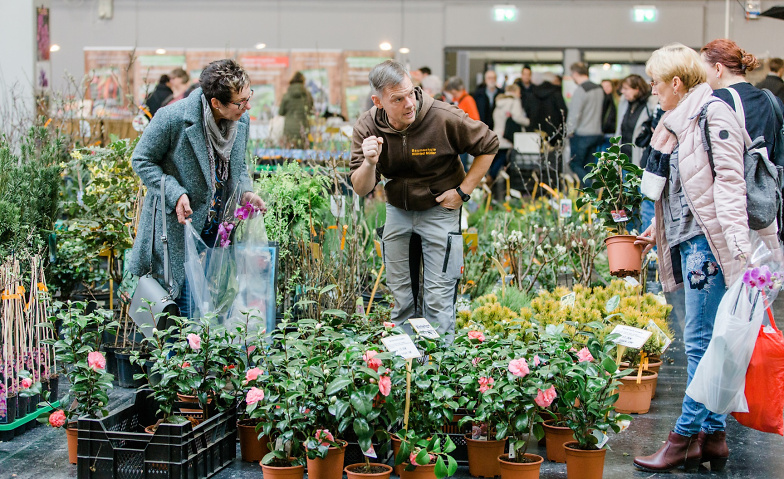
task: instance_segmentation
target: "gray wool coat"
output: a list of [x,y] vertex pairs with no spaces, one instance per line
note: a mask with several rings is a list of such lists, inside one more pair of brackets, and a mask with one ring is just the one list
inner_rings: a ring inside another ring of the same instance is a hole
[[[160,201],[153,226],[153,198],[160,197],[160,180],[163,173],[168,175],[165,186],[165,204],[169,244],[170,269],[176,298],[185,280],[184,259],[184,226],[178,223],[175,208],[180,195],[187,194],[193,213],[190,218],[197,231],[205,224],[211,202],[211,176],[215,174],[210,168],[204,131],[201,96],[203,91],[199,88],[182,100],[159,110],[143,133],[132,155],[132,167],[146,185],[147,190],[137,234],[129,260],[129,269],[135,275],[140,276],[152,272],[163,286],[163,265],[162,220],[160,208]],[[246,112],[238,122],[236,138],[230,157],[230,168],[227,193],[236,192],[240,195],[247,191],[253,191],[245,160],[247,146],[249,117]]]

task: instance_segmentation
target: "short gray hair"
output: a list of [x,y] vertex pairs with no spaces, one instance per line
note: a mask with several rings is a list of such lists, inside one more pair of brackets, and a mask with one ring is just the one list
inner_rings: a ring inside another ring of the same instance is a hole
[[398,85],[407,77],[410,79],[409,73],[401,63],[391,59],[383,62],[375,66],[370,72],[368,76],[372,93],[377,94],[383,93],[384,89]]
[[465,85],[461,77],[456,76],[452,76],[445,82],[444,89],[446,91],[461,91],[465,89]]

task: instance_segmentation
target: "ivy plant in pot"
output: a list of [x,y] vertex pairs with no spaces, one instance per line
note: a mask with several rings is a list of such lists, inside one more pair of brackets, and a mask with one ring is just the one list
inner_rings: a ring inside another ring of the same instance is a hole
[[[565,444],[568,479],[601,479],[603,472],[606,439],[609,432],[619,432],[629,424],[631,416],[615,413],[614,405],[618,397],[617,390],[620,378],[628,374],[619,370],[611,355],[615,345],[611,343],[602,343],[589,335],[587,343],[582,349],[569,353],[575,362],[567,375],[568,383],[564,395],[568,404],[574,405],[564,412],[566,423],[574,433],[575,441]],[[587,331],[580,331],[584,334],[591,334]]]
[[614,233],[605,240],[608,248],[608,257],[611,274],[621,277],[640,274],[642,260],[642,249],[640,245],[634,245],[635,236],[629,233],[628,226],[631,220],[638,215],[643,198],[639,188],[643,170],[632,163],[628,156],[621,152],[620,137],[611,138],[611,146],[608,150],[594,154],[598,159],[586,177],[593,183],[580,189],[584,195],[577,199],[577,206],[581,208],[588,203],[596,210],[597,214]]
[[[56,362],[62,367],[61,373],[67,377],[70,385],[69,392],[61,399],[61,403],[69,406],[50,412],[43,412],[37,420],[55,427],[67,426],[66,432],[68,437],[69,461],[75,465],[77,461],[77,420],[81,415],[98,419],[108,414],[108,392],[112,387],[113,376],[106,371],[106,359],[100,351],[100,343],[104,330],[115,327],[117,323],[112,321],[112,311],[98,310],[85,315],[86,304],[79,302],[69,302],[65,304],[57,303],[53,306],[59,310],[56,316],[40,326],[55,329],[56,320],[63,321],[60,337],[56,339],[43,341],[54,346]],[[49,391],[42,391],[41,383],[37,382],[24,393],[33,396],[39,393],[44,400],[38,406],[47,405],[51,407]]]

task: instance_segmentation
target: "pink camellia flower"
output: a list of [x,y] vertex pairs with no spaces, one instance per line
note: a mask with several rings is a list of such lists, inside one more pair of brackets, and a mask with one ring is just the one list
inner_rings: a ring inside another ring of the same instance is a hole
[[330,443],[334,443],[335,441],[333,434],[329,430],[325,429],[318,429],[315,434],[315,438],[320,441],[322,440],[321,445],[326,446],[330,446]]
[[534,355],[533,361],[533,365],[534,367],[538,367],[542,362],[538,355]]
[[508,368],[509,372],[516,376],[521,377],[526,376],[530,371],[527,363],[524,358],[521,358],[510,361]]
[[391,379],[388,375],[384,375],[379,377],[378,385],[379,387],[379,391],[384,397],[388,396],[391,392]]
[[537,405],[543,408],[549,407],[557,396],[554,386],[551,386],[549,389],[545,390],[538,389],[537,397],[533,400]]
[[477,365],[481,360],[481,358],[480,357],[476,357],[471,360],[473,366],[477,366]]
[[255,387],[252,387],[248,392],[246,396],[246,404],[253,404],[264,399],[264,391]]
[[254,367],[246,372],[246,382],[255,381],[262,372],[258,367]]
[[484,342],[485,338],[484,334],[480,331],[469,331],[468,334],[468,338],[471,339],[475,339],[479,341],[480,342]]
[[191,348],[195,350],[199,350],[201,345],[201,339],[197,334],[191,333],[186,336],[186,337]]
[[191,366],[192,365],[188,362],[186,361],[182,363],[181,368],[183,368],[183,369]]
[[594,359],[587,347],[583,347],[580,351],[577,352],[578,361],[580,362],[593,361]]
[[106,360],[104,356],[101,352],[95,351],[88,354],[88,366],[95,371],[100,369],[102,370],[106,368]]
[[395,324],[392,322],[385,322],[387,321],[383,322],[383,326],[386,328],[390,329],[395,327]]
[[[411,452],[409,459],[410,460],[410,464],[417,465],[419,464],[416,460],[416,458],[419,452],[419,450],[414,450],[416,451]],[[433,459],[433,454],[428,454],[428,458],[430,463]]]
[[49,417],[49,422],[51,426],[59,428],[65,425],[66,418],[65,414],[63,410],[58,409],[52,413]]
[[493,387],[494,381],[495,380],[491,377],[480,377],[479,380],[479,385],[480,385],[479,389],[480,393],[484,393]]
[[372,369],[377,372],[379,368],[382,364],[381,360],[374,357],[379,353],[374,350],[368,350],[363,356],[363,360],[365,361],[368,368]]
[[28,389],[33,386],[33,382],[31,378],[23,378],[21,381],[20,385],[22,389]]

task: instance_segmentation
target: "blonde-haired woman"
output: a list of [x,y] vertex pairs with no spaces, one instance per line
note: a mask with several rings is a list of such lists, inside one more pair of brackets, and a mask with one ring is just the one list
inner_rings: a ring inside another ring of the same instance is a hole
[[[666,111],[654,133],[641,188],[644,194],[655,201],[655,218],[652,225],[638,238],[637,243],[646,245],[644,254],[654,245],[658,245],[657,254],[663,288],[669,292],[685,287],[685,310],[684,341],[687,358],[687,381],[690,382],[711,338],[717,309],[727,287],[743,273],[751,248],[746,210],[742,129],[729,106],[713,97],[713,91],[706,81],[706,71],[700,56],[693,50],[681,44],[672,44],[655,51],[646,65],[646,72],[652,79],[652,94],[658,95],[661,108]],[[702,462],[710,462],[712,471],[723,469],[729,456],[724,434],[726,417],[711,412],[685,394],[680,415],[666,442],[654,455],[634,458],[635,466],[646,471],[661,472],[684,466],[687,472],[696,472]],[[706,104],[713,165],[704,146],[699,119],[700,113]],[[776,224],[760,232],[764,235],[775,234]]]

